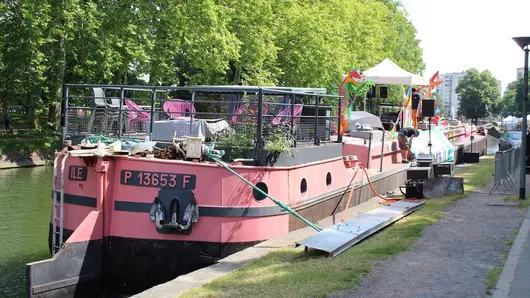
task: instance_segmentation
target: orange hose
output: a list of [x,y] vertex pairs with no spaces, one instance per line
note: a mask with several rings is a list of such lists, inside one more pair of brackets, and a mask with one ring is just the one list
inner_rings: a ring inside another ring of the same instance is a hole
[[360,167],[364,172],[365,173],[370,187],[376,196],[384,200],[388,200],[390,199],[386,198],[379,194],[377,192],[373,186],[371,182],[370,178],[367,171],[365,167]]
[[[373,186],[367,171],[365,167],[360,166],[359,168],[361,168],[365,174],[370,187],[376,196],[386,201],[396,201],[403,200],[403,198],[393,198],[391,199],[384,197],[377,192]],[[350,205],[354,188],[352,188],[346,205],[342,215],[341,222],[345,221],[347,211],[350,207]]]
[[[344,211],[342,215],[341,222],[343,222],[344,221],[346,216],[346,212],[349,208],[353,194],[354,190],[354,186],[353,186],[350,192],[349,197],[346,204]],[[357,173],[358,169],[357,169],[354,175],[354,178]]]
[[[371,181],[366,168],[361,166],[358,167],[361,168],[365,174],[366,175],[369,186],[376,196],[385,201],[398,201],[406,199],[404,198],[392,198],[392,199],[384,197],[377,192],[374,187]],[[349,209],[353,192],[353,188],[352,188],[345,208],[342,215],[341,222],[345,221],[347,210]],[[406,200],[420,200],[417,198],[409,198]]]

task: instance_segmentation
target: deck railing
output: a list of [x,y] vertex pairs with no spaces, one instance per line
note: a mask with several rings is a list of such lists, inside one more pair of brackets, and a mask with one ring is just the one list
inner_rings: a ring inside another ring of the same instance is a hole
[[336,96],[325,94],[326,89],[226,86],[203,86],[181,87],[102,85],[73,85],[65,85],[65,103],[63,123],[63,138],[72,140],[74,144],[89,136],[100,135],[117,138],[130,138],[171,143],[174,137],[179,138],[187,136],[204,138],[206,142],[213,141],[230,146],[251,146],[255,152],[266,150],[268,145],[280,140],[285,143],[291,141],[292,146],[309,145],[317,145],[328,142],[342,142],[342,138],[334,133],[340,128],[340,100],[338,106],[331,104],[329,100],[336,100]]

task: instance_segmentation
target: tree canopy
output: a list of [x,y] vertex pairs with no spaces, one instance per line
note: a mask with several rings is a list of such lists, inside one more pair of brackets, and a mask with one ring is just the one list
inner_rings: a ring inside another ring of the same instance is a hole
[[503,115],[506,116],[510,115],[518,117],[522,117],[523,88],[523,78],[509,83],[504,93],[503,100]]
[[142,84],[140,77],[148,73],[151,84],[227,84],[295,86],[300,87],[328,87],[339,82],[342,74],[354,67],[364,69],[371,67],[388,57],[408,71],[421,74],[424,68],[422,53],[416,32],[399,0],[336,0],[309,2],[298,0],[185,0],[181,1],[109,0],[0,0],[0,104],[4,108],[16,105],[23,106],[34,120],[46,115],[49,122],[55,122],[62,98],[62,87],[64,83]]
[[487,113],[496,114],[502,110],[502,100],[500,96],[500,92],[497,79],[493,76],[489,70],[485,70],[480,73],[477,69],[471,68],[466,73],[460,80],[456,89],[456,93],[460,94],[461,98],[458,109],[458,115],[466,115],[467,107],[476,107],[476,113],[478,118],[484,117],[490,115]]

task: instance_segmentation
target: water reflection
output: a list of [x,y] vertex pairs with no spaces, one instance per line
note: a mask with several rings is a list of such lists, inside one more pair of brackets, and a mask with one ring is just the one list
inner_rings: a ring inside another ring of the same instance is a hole
[[41,260],[49,257],[48,242],[48,226],[51,203],[51,187],[53,171],[53,167],[37,167],[7,170],[0,170],[0,237],[1,241],[0,258],[0,297],[25,297],[25,264],[32,261]]

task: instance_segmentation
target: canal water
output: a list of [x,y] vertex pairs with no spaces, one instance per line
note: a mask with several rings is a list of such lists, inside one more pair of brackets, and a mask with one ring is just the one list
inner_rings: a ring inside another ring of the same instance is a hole
[[[53,172],[53,168],[48,166],[42,167],[0,170],[0,297],[25,297],[25,263],[49,258],[48,239],[48,233],[51,202],[51,187]],[[497,151],[497,141],[488,136],[488,154],[492,154]]]
[[51,191],[53,171],[53,167],[46,166],[42,167],[0,170],[0,297],[25,297],[25,263],[49,258],[48,239],[49,220],[51,204]]

